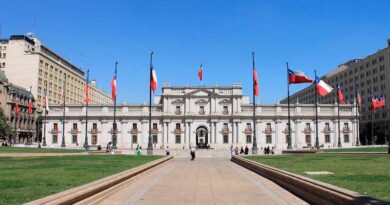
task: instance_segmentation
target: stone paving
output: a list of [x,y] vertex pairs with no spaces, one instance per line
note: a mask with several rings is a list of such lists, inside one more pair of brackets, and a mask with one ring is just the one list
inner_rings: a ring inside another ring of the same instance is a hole
[[173,159],[171,162],[164,164],[135,177],[101,193],[78,203],[80,204],[107,204],[111,205],[116,204],[139,204],[143,205],[154,204],[230,204],[308,204],[299,198],[270,181],[230,161],[228,157],[212,158],[197,158],[194,162],[185,157]]

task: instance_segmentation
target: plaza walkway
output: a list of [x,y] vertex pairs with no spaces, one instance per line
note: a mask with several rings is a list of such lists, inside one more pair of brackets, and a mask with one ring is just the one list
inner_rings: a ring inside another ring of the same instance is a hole
[[272,182],[244,168],[229,161],[229,158],[223,157],[219,158],[201,158],[191,161],[187,158],[177,158],[165,164],[144,173],[115,187],[105,191],[81,202],[78,204],[106,204],[108,205],[119,204],[203,204],[265,204],[269,205],[274,204],[308,204]]

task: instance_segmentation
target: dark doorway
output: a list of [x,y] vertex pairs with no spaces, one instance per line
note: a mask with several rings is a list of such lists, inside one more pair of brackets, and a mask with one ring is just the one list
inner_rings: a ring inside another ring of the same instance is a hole
[[197,128],[196,133],[196,144],[198,148],[207,148],[208,142],[208,132],[206,127],[201,126]]

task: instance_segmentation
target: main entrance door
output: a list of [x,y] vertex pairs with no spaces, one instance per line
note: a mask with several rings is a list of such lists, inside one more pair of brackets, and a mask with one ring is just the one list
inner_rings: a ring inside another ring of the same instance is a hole
[[208,142],[208,133],[207,128],[206,128],[202,126],[201,126],[197,128],[196,133],[196,144],[198,148],[207,148]]

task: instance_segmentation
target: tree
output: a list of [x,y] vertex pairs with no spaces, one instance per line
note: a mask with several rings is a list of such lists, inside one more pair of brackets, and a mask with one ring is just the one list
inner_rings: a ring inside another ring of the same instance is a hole
[[12,138],[12,129],[5,115],[4,114],[3,110],[0,107],[0,138],[3,140],[8,140]]

